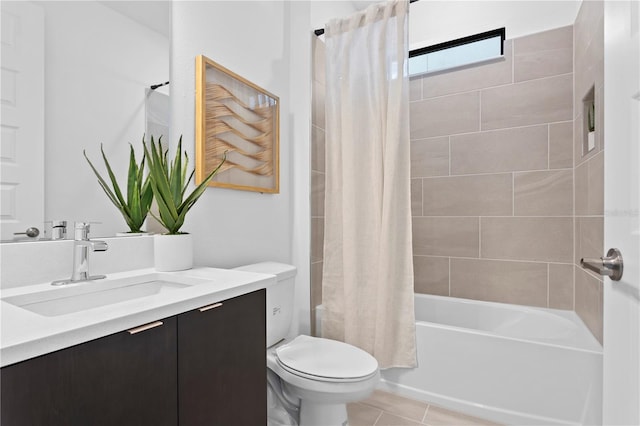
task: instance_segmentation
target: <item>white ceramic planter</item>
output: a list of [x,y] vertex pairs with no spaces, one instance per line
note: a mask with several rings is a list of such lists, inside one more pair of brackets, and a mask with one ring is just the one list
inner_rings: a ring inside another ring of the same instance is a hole
[[191,234],[161,235],[158,234],[154,236],[154,263],[156,271],[167,272],[191,269],[193,265],[193,243]]
[[134,232],[117,232],[115,235],[118,237],[132,237],[148,235],[148,233],[146,232],[132,233]]

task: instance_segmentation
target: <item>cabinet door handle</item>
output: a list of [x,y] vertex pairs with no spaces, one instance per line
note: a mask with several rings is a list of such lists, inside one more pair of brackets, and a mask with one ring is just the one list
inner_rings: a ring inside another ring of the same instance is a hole
[[132,335],[133,335],[147,330],[161,326],[164,323],[161,321],[157,321],[137,327],[127,330],[131,336]]
[[210,305],[199,308],[200,313],[201,312],[203,312],[216,308],[220,307],[224,304],[220,302],[219,303],[215,303]]

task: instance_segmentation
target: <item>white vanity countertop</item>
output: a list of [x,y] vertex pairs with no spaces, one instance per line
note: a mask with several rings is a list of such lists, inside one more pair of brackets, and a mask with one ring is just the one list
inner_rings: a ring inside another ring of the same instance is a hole
[[[177,279],[182,277],[197,278],[206,282],[180,289],[137,298],[77,312],[54,316],[44,316],[16,306],[4,300],[0,301],[0,366],[5,366],[68,347],[169,317],[214,303],[262,289],[275,283],[275,276],[241,271],[210,268],[195,268],[190,270],[162,274],[174,275]],[[48,283],[6,289],[1,292],[1,299],[64,288],[64,286],[53,287]],[[156,273],[155,269],[144,269],[128,272],[109,274],[108,279],[127,278]],[[80,282],[74,286],[83,286]]]

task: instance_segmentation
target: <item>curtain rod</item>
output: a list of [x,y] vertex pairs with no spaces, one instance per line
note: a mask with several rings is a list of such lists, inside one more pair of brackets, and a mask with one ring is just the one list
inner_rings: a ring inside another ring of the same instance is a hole
[[[323,35],[325,31],[324,28],[320,28],[322,29],[318,29],[314,30],[314,34],[317,36]],[[409,0],[409,3],[413,3],[419,1],[417,0]]]
[[152,85],[150,87],[151,90],[154,90],[160,87],[167,85],[168,85],[171,83],[168,81],[163,83]]

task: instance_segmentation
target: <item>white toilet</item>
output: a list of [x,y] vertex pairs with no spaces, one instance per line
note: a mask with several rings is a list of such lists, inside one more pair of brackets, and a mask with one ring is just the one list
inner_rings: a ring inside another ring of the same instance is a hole
[[241,270],[269,274],[277,276],[277,283],[266,289],[267,327],[267,362],[270,399],[277,398],[279,412],[275,407],[268,412],[270,424],[290,424],[297,421],[300,426],[340,426],[347,425],[346,403],[364,399],[372,393],[380,377],[377,360],[364,351],[349,344],[332,340],[301,335],[290,339],[285,339],[291,324],[294,301],[294,287],[296,270],[294,266],[272,262],[264,262],[235,268]]

